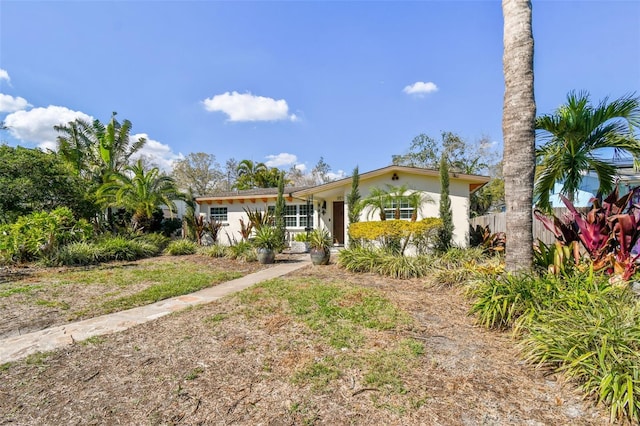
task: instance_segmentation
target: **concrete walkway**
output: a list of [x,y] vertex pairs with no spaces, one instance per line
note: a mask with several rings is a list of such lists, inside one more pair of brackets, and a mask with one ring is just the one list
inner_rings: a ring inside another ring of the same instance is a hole
[[228,282],[193,293],[164,300],[148,305],[72,323],[53,327],[23,335],[0,340],[0,364],[21,359],[35,352],[48,351],[92,337],[125,330],[135,325],[147,322],[188,307],[212,302],[230,294],[240,291],[260,282],[281,276],[299,269],[310,264],[308,255],[294,257],[290,260]]

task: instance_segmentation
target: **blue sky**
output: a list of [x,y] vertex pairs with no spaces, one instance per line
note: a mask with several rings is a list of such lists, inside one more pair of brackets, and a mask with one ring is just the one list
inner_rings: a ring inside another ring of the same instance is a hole
[[[49,147],[56,140],[52,125],[82,116],[108,121],[112,110],[133,122],[133,134],[144,134],[150,141],[145,151],[160,166],[168,170],[172,161],[192,152],[211,152],[222,165],[228,158],[257,160],[286,169],[294,165],[310,170],[322,156],[336,174],[349,173],[357,164],[362,172],[389,165],[393,154],[404,154],[413,138],[422,132],[438,138],[441,131],[454,131],[471,142],[487,136],[501,150],[501,114],[504,87],[502,69],[502,18],[500,1],[327,2],[105,1],[0,1],[0,117],[10,128],[0,138],[11,145]],[[569,90],[589,90],[594,101],[640,91],[640,1],[534,1],[535,85],[538,114],[549,113],[563,103]]]

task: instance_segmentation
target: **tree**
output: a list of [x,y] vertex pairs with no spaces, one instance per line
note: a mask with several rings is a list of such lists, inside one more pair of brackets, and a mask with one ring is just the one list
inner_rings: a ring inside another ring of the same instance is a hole
[[367,218],[370,218],[373,212],[378,211],[380,220],[385,222],[386,218],[386,214],[385,210],[390,203],[390,197],[389,192],[385,190],[378,187],[375,187],[370,190],[368,198],[363,199],[361,205],[363,209],[367,207],[370,209],[367,214]]
[[453,224],[451,202],[449,195],[449,173],[448,162],[445,154],[443,153],[441,157],[439,169],[440,175],[441,190],[439,208],[439,216],[442,222],[442,227],[438,230],[437,239],[437,250],[441,252],[445,252],[450,248],[453,234]]
[[286,225],[284,216],[286,207],[284,196],[284,189],[285,181],[284,174],[285,173],[281,172],[278,182],[278,194],[276,202],[274,214],[275,224],[276,237],[279,244],[278,248],[279,250],[283,248],[285,243]]
[[256,180],[256,176],[258,173],[268,170],[267,166],[262,162],[255,163],[251,160],[246,159],[239,162],[236,169],[237,175],[237,179],[234,185],[235,189],[241,190],[250,189],[257,187]]
[[284,185],[288,183],[287,179],[284,177],[284,173],[277,168],[273,167],[258,171],[254,176],[254,182],[255,187],[260,188],[273,188],[278,187],[280,180],[282,180]]
[[504,167],[506,215],[506,232],[508,243],[506,253],[506,270],[510,272],[527,271],[531,269],[533,260],[532,211],[535,162],[535,128],[536,106],[534,96],[534,80],[533,65],[534,43],[532,31],[532,9],[530,0],[502,0],[504,20],[504,36],[503,68],[505,80],[505,90],[502,121],[504,148]]
[[202,152],[188,154],[185,158],[174,163],[172,175],[178,187],[185,191],[190,190],[196,196],[203,196],[224,188],[226,184],[224,175],[220,170],[220,165],[216,161],[215,155]]
[[132,224],[135,228],[147,227],[152,219],[154,210],[162,204],[167,205],[172,212],[176,210],[174,199],[185,199],[184,194],[180,193],[172,177],[161,175],[157,167],[146,172],[139,160],[135,165],[125,167],[125,171],[113,173],[107,177],[107,182],[100,187],[98,194],[103,201],[110,207],[122,207],[133,213]]
[[[359,169],[357,165],[353,171],[352,176],[351,191],[347,196],[348,214],[349,228],[351,224],[359,222],[362,209],[362,205],[360,201],[361,197],[359,190]],[[358,243],[356,239],[349,238],[349,244],[353,247],[357,247]]]
[[55,153],[20,147],[10,147],[6,145],[0,145],[0,223],[12,223],[20,216],[39,211],[51,211],[59,207],[68,207],[76,217],[81,218],[91,219],[99,210],[91,194],[86,193],[84,181],[74,173],[72,169]]
[[238,177],[237,170],[238,166],[238,162],[233,158],[229,158],[225,163],[225,177],[226,181],[225,190],[230,192],[235,184]]
[[608,194],[613,190],[616,173],[615,166],[599,157],[603,149],[612,149],[616,154],[623,153],[631,154],[636,161],[640,160],[640,143],[634,135],[634,128],[640,127],[640,99],[628,96],[617,99],[609,103],[607,97],[595,107],[589,103],[589,95],[585,92],[570,92],[567,97],[567,103],[559,108],[552,114],[540,116],[536,120],[539,140],[545,142],[536,152],[538,160],[538,171],[535,184],[535,195],[539,208],[550,210],[549,196],[557,182],[562,183],[561,193],[573,202],[585,172],[592,170],[597,174],[600,186],[599,193]]
[[321,156],[318,162],[314,167],[311,172],[311,174],[316,185],[322,184],[326,183],[330,181],[329,174],[331,167],[325,162],[323,157]]
[[409,150],[405,155],[392,155],[392,164],[435,169],[439,168],[440,159],[444,153],[449,163],[450,170],[467,174],[477,174],[487,171],[491,155],[487,148],[491,146],[486,136],[475,144],[468,143],[455,133],[442,131],[440,143],[426,134],[417,135],[411,143]]
[[359,169],[357,165],[353,171],[352,177],[351,192],[347,195],[348,213],[348,217],[349,223],[357,223],[360,219],[360,215],[362,208],[360,203],[361,197],[359,190]]

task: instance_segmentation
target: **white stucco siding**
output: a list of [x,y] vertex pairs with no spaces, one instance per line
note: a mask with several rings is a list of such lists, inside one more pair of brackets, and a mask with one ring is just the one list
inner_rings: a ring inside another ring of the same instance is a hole
[[[390,179],[390,174],[365,181],[360,183],[360,192],[363,199],[368,196],[372,188],[378,187],[386,190],[388,184],[395,186],[405,185],[410,189],[421,191],[433,200],[433,203],[424,202],[418,213],[418,220],[428,217],[439,217],[440,188],[440,181],[438,177],[411,176],[404,175],[394,181]],[[469,193],[469,183],[450,179],[450,195],[454,228],[453,243],[460,246],[467,246],[468,223]],[[368,207],[361,214],[361,221],[379,221],[379,211],[372,212]]]
[[[225,201],[221,203],[215,202],[211,204],[204,203],[200,205],[199,213],[204,214],[209,221],[212,217],[211,214],[212,208],[226,208],[227,218],[221,221],[223,225],[218,237],[218,243],[226,245],[242,240],[240,220],[241,218],[246,225],[249,221],[246,213],[244,209],[258,210],[264,212],[271,206],[275,206],[275,202],[254,202],[247,201],[243,203],[236,201],[232,203]],[[304,226],[288,226],[287,231],[292,234],[306,231]],[[304,203],[287,201],[286,205],[307,205]],[[311,219],[316,223],[315,209]]]

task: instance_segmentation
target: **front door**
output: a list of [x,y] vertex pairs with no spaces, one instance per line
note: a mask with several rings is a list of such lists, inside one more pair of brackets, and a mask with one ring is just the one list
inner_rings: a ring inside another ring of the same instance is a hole
[[336,243],[343,245],[344,243],[344,201],[334,201],[333,204],[333,238]]

